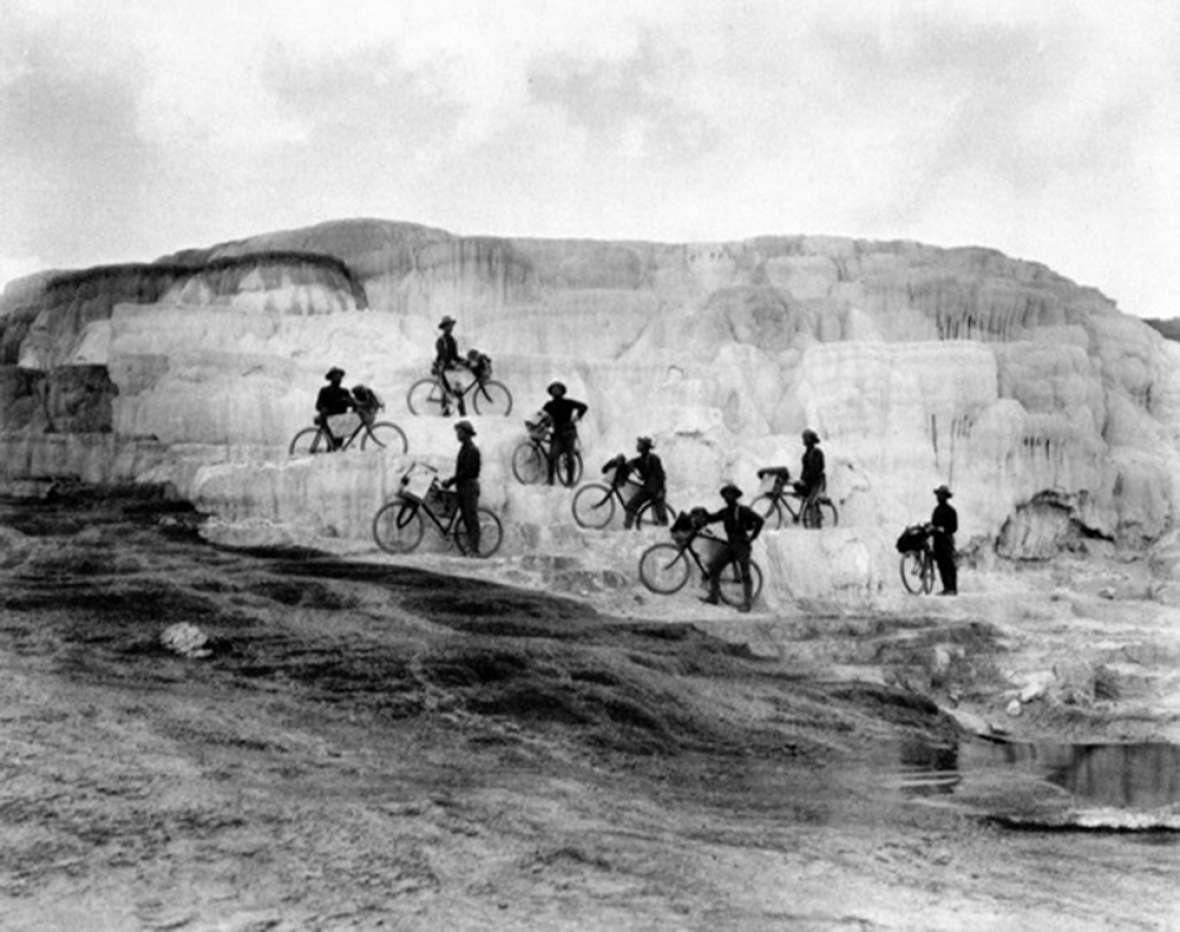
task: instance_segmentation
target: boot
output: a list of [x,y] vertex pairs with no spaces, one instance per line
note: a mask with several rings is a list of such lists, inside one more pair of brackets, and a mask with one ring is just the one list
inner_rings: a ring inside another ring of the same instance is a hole
[[743,580],[743,603],[738,607],[738,611],[742,613],[750,613],[752,605],[752,580]]

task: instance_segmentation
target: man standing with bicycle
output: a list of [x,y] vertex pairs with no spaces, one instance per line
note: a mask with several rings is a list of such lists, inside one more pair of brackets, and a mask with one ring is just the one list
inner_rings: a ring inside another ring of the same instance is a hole
[[820,523],[817,507],[818,498],[826,491],[826,479],[824,453],[819,448],[820,440],[816,432],[809,428],[802,431],[802,441],[805,447],[802,459],[802,470],[800,480],[794,483],[794,488],[803,500],[801,508],[802,519],[805,527],[819,527]]
[[468,420],[459,420],[454,428],[460,446],[453,475],[441,483],[443,488],[455,488],[459,513],[467,531],[470,555],[480,556],[479,546],[481,534],[478,510],[480,490],[481,453],[472,440],[476,432]]
[[629,530],[635,522],[638,511],[646,502],[651,501],[656,524],[663,526],[668,523],[665,508],[666,478],[660,457],[652,452],[653,442],[650,437],[642,436],[637,439],[637,451],[639,455],[626,463],[627,475],[639,475],[641,486],[625,505],[624,528]]
[[931,519],[932,531],[932,549],[943,587],[939,595],[957,596],[957,573],[954,538],[957,528],[957,511],[948,503],[953,494],[944,483],[934,490],[938,503],[933,511]]
[[554,381],[547,388],[548,393],[552,398],[541,407],[551,422],[551,437],[548,458],[548,484],[553,486],[557,467],[567,456],[572,457],[577,445],[577,424],[588,410],[588,406],[582,402],[566,397],[567,388],[561,381]]
[[328,438],[332,450],[338,449],[342,442],[332,430],[330,422],[332,418],[355,409],[355,404],[352,394],[341,385],[345,372],[338,367],[333,367],[324,375],[329,384],[321,388],[317,396],[316,405],[317,416],[316,421]]
[[725,482],[719,493],[725,501],[725,506],[717,512],[705,514],[701,519],[702,525],[723,522],[727,542],[709,563],[707,569],[710,593],[700,601],[715,605],[720,603],[720,581],[722,569],[731,562],[736,564],[742,581],[744,600],[737,610],[744,613],[751,611],[752,595],[752,580],[750,566],[752,544],[761,531],[764,523],[764,519],[751,509],[737,503],[743,492],[732,482]]
[[455,391],[447,377],[447,371],[467,367],[465,360],[459,355],[456,341],[452,333],[456,320],[447,314],[439,322],[439,329],[443,331],[436,341],[436,356],[431,370],[439,379],[444,389],[443,416],[450,415],[450,403],[452,395],[456,398],[460,416],[466,414],[462,395]]

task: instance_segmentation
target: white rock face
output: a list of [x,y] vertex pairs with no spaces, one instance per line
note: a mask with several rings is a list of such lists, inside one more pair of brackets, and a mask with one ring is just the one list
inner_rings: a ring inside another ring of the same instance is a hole
[[[618,534],[588,535],[571,528],[568,491],[521,487],[511,476],[510,453],[525,438],[521,422],[544,402],[547,382],[559,377],[591,410],[581,432],[588,482],[615,452],[632,452],[637,434],[652,435],[668,470],[673,505],[716,505],[719,480],[732,477],[754,498],[759,466],[782,464],[798,472],[803,427],[818,430],[827,457],[830,495],[841,510],[839,529],[814,533],[793,529],[767,536],[759,551],[773,581],[769,599],[833,596],[856,601],[897,584],[893,540],[904,525],[928,518],[936,484],[951,484],[961,521],[960,546],[990,549],[1000,539],[1012,558],[1040,557],[1080,529],[1141,546],[1173,528],[1180,472],[1180,349],[1103,298],[1040,267],[984,250],[941,250],[909,243],[878,244],[828,238],[781,238],[687,246],[451,238],[440,230],[373,228],[371,223],[263,236],[252,248],[306,249],[320,236],[365,284],[369,310],[320,281],[245,276],[230,301],[191,277],[150,304],[124,304],[71,334],[67,364],[105,364],[117,388],[112,425],[116,438],[150,438],[172,454],[151,467],[226,519],[296,523],[320,533],[367,540],[372,512],[393,490],[406,461],[359,453],[292,461],[285,452],[292,434],[311,423],[313,398],[331,364],[378,391],[410,440],[411,454],[449,471],[456,444],[448,422],[410,416],[403,400],[411,382],[427,374],[440,313],[457,316],[459,344],[489,352],[517,404],[509,419],[474,418],[485,457],[484,498],[506,518],[508,553],[541,550],[631,559],[638,544]],[[29,343],[43,353],[51,322],[43,322]],[[243,255],[253,246],[245,240],[210,256]]]

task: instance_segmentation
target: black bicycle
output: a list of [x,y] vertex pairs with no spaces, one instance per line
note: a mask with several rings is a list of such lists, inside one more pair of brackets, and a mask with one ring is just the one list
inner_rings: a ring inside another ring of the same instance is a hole
[[[719,546],[726,546],[725,541],[703,530],[673,531],[674,543],[659,543],[651,546],[640,556],[639,567],[640,579],[649,590],[658,594],[675,594],[688,582],[694,564],[699,572],[702,584],[708,585],[708,572],[704,561],[696,548],[697,542],[703,539]],[[737,563],[731,560],[720,570],[719,593],[724,603],[737,607],[745,602],[744,586]],[[763,574],[758,564],[752,558],[748,563],[751,580],[751,602],[759,597],[763,584]]]
[[757,475],[760,480],[773,479],[771,488],[753,500],[750,507],[765,519],[767,530],[782,528],[789,514],[791,524],[801,524],[806,528],[836,527],[838,523],[838,512],[833,502],[825,495],[818,496],[808,505],[807,496],[801,494],[788,484],[789,470],[785,467],[771,467],[758,470]]
[[382,449],[396,455],[408,452],[408,442],[402,429],[392,422],[374,420],[378,409],[358,410],[359,422],[353,431],[335,447],[323,426],[317,425],[299,430],[289,444],[289,455],[303,455],[345,451],[359,440],[360,450]]
[[[582,486],[575,494],[571,504],[573,515],[577,524],[583,528],[599,530],[608,526],[617,511],[625,513],[627,501],[622,490],[629,485],[637,492],[642,485],[628,478],[620,481],[616,479],[610,483],[594,482]],[[646,521],[652,524],[666,523],[675,519],[678,514],[665,498],[662,502],[665,514],[665,522],[659,522],[653,513],[657,500],[647,500],[636,510],[634,528],[639,530]]]
[[467,415],[466,400],[470,394],[472,409],[476,415],[507,416],[512,410],[513,400],[511,394],[505,385],[491,377],[490,365],[473,370],[474,378],[464,385],[457,384],[456,374],[452,373],[449,379],[451,386],[449,390],[445,384],[440,373],[414,382],[407,394],[407,406],[412,414],[430,416],[449,416],[454,408],[461,417]]
[[[517,480],[526,485],[539,483],[547,479],[552,459],[552,432],[526,421],[530,439],[519,444],[514,451],[512,458],[512,471]],[[567,487],[574,487],[583,476],[583,459],[575,441],[572,447],[562,452],[554,468],[554,474],[558,482]]]
[[905,528],[896,545],[901,554],[899,570],[904,587],[912,594],[928,594],[933,590],[935,575],[935,563],[932,544],[932,524],[917,524]]
[[372,524],[373,537],[379,548],[391,554],[404,554],[412,551],[420,544],[424,536],[426,520],[432,522],[444,539],[453,543],[462,554],[484,558],[492,556],[502,544],[503,531],[500,519],[490,510],[482,506],[478,508],[480,537],[478,553],[471,553],[466,525],[457,506],[457,494],[441,487],[436,477],[430,483],[425,495],[420,497],[408,490],[410,473],[402,477],[402,488],[394,499],[381,507],[375,514]]

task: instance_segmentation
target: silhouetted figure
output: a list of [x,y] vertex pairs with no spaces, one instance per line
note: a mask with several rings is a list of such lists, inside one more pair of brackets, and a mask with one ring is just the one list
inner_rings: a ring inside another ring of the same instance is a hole
[[945,484],[933,490],[938,502],[932,513],[931,522],[933,527],[932,536],[932,547],[935,560],[943,586],[940,595],[957,595],[957,573],[954,536],[958,529],[957,512],[949,503],[952,493]]
[[804,526],[809,527],[818,527],[820,523],[817,502],[826,490],[825,456],[819,447],[820,439],[812,429],[805,429],[802,433],[802,441],[805,448],[802,458],[802,469],[800,479],[794,483],[794,489],[803,499],[801,510]]
[[543,405],[542,409],[548,417],[551,425],[551,436],[548,463],[548,485],[554,485],[556,467],[563,461],[564,454],[573,454],[577,444],[577,424],[588,410],[588,406],[582,402],[566,397],[567,390],[565,384],[559,381],[554,381],[546,388],[551,399]]
[[333,450],[340,448],[341,441],[332,430],[329,418],[347,413],[356,407],[351,392],[341,384],[345,374],[344,370],[333,366],[325,375],[329,384],[321,388],[317,396],[316,405],[317,416],[316,422],[326,434]]
[[468,420],[459,420],[454,427],[460,446],[457,456],[454,474],[442,483],[443,488],[455,487],[457,495],[457,506],[466,529],[469,543],[469,552],[473,555],[478,555],[481,536],[478,509],[480,494],[479,478],[481,469],[481,453],[472,440],[476,432]]
[[733,482],[726,482],[718,492],[726,502],[722,510],[704,515],[703,525],[722,521],[727,542],[709,562],[707,570],[710,589],[708,595],[701,600],[711,604],[718,604],[720,600],[720,573],[730,561],[737,564],[743,586],[744,601],[737,609],[742,612],[750,612],[752,600],[752,579],[749,566],[752,544],[762,530],[764,519],[751,509],[737,502],[743,493]]
[[443,415],[450,415],[450,396],[456,397],[460,416],[465,414],[463,398],[455,390],[447,376],[447,372],[467,367],[464,359],[459,355],[456,341],[453,335],[453,330],[456,320],[446,314],[440,321],[439,328],[443,332],[436,340],[436,355],[431,372],[438,376],[445,390],[443,406]]
[[668,524],[665,505],[666,485],[666,476],[660,457],[652,452],[654,444],[650,437],[642,436],[637,438],[636,447],[639,455],[626,462],[627,475],[639,476],[640,487],[625,505],[624,528],[631,528],[635,522],[638,511],[648,501],[652,501],[652,510],[656,523],[660,525]]

